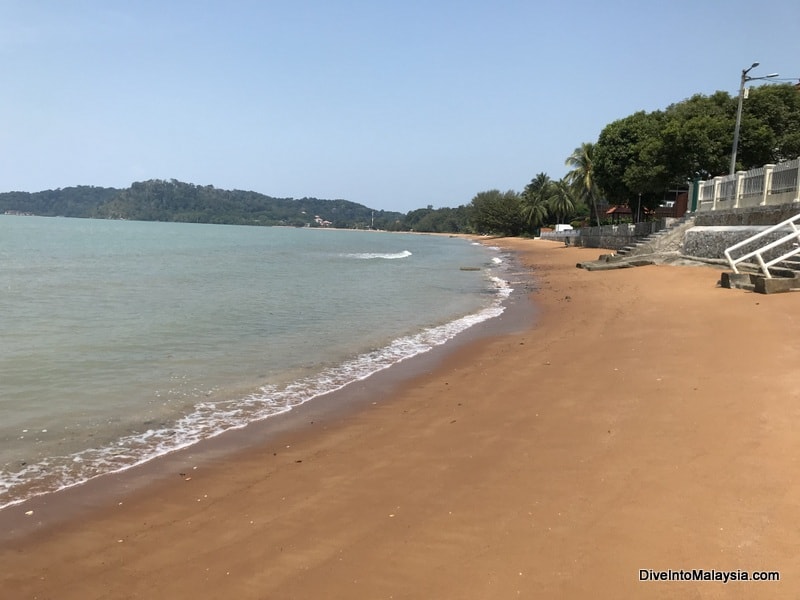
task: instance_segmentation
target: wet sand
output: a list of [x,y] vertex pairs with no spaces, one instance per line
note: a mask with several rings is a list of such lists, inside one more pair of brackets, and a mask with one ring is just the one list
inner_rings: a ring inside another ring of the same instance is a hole
[[[597,257],[599,251],[564,247],[558,243],[509,239],[491,242],[516,250],[534,272],[539,288],[531,295],[541,314],[525,331],[462,343],[429,370],[381,388],[365,386],[359,410],[349,415],[300,413],[303,423],[285,427],[244,451],[176,458],[160,476],[143,476],[120,497],[98,496],[87,511],[1,543],[0,591],[7,598],[243,598],[247,599],[364,598],[794,598],[800,588],[797,462],[800,458],[800,404],[797,294],[766,296],[716,288],[719,271],[710,267],[647,267],[600,273],[575,269],[576,262]],[[755,571],[779,571],[780,582],[641,581],[642,571],[697,570],[751,574]],[[13,507],[3,518],[26,522],[42,518],[46,503],[25,517],[28,506]]]

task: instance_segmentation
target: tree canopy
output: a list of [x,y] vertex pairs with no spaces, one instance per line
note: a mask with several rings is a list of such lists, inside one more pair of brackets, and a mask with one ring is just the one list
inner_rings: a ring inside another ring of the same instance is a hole
[[596,180],[594,162],[594,143],[584,143],[580,146],[565,160],[565,165],[571,167],[565,178],[575,197],[592,206],[596,221],[599,226],[601,220],[598,212],[597,203],[601,196],[600,190]]
[[475,232],[480,233],[510,236],[516,236],[523,232],[522,211],[522,205],[519,194],[512,190],[501,192],[496,189],[478,193],[472,200],[470,207],[470,223]]
[[521,195],[522,211],[523,219],[527,226],[532,229],[541,226],[545,221],[549,213],[549,204],[552,191],[552,182],[549,176],[543,172],[539,172],[525,188]]
[[[649,112],[641,111],[608,124],[602,131],[594,148],[595,181],[613,203],[630,202],[641,194],[643,205],[650,206],[657,204],[669,188],[685,188],[688,180],[726,174],[729,168],[738,99],[725,92],[717,92],[709,96],[697,95],[661,110]],[[744,102],[736,169],[748,169],[800,156],[800,94],[793,85],[765,85],[752,89]]]

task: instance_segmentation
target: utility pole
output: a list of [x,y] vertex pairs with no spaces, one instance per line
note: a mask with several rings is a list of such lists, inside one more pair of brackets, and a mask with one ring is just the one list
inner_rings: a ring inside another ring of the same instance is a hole
[[745,85],[748,81],[757,80],[761,80],[771,78],[778,77],[779,73],[774,73],[761,77],[749,77],[748,74],[752,69],[759,66],[760,62],[755,62],[748,68],[742,70],[739,90],[738,103],[734,133],[729,175],[734,175],[735,171],[741,121],[743,105],[743,100],[745,96]]

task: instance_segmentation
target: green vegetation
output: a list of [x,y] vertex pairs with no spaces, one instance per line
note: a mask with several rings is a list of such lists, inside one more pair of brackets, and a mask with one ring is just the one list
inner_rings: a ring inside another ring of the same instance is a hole
[[[580,144],[564,163],[571,169],[562,180],[554,180],[540,171],[521,192],[492,190],[478,192],[468,204],[453,208],[421,208],[405,214],[374,209],[344,200],[274,198],[250,191],[224,190],[175,181],[152,180],[134,183],[127,189],[80,186],[34,193],[16,192],[0,193],[0,214],[6,212],[53,216],[257,225],[312,226],[448,233],[471,233],[505,235],[534,235],[541,226],[569,221],[575,225],[603,222],[602,205],[613,204],[653,208],[667,198],[670,190],[685,189],[689,181],[728,173],[737,101],[724,91],[707,96],[697,95],[659,111],[635,113],[606,125],[596,142]],[[747,169],[800,156],[800,91],[794,85],[767,85],[752,89],[743,109],[737,168]]]
[[[518,222],[513,223],[509,215],[512,191],[501,195],[495,190],[476,195],[470,204],[471,224],[475,232],[503,235],[530,234],[542,225],[568,221],[577,224],[600,223],[604,220],[598,205],[612,204],[646,208],[654,208],[673,194],[670,190],[687,189],[689,181],[727,174],[738,98],[721,91],[709,96],[697,95],[661,110],[650,112],[641,111],[608,124],[602,131],[596,143],[582,143],[566,160],[569,171],[563,179],[554,181],[545,173],[538,173],[520,195]],[[800,156],[800,91],[794,85],[766,85],[751,90],[744,105],[737,168],[744,170]]]
[[[718,92],[710,96],[696,95],[663,111],[639,112],[609,124],[603,129],[594,148],[594,170],[596,183],[612,203],[621,204],[630,202],[641,193],[642,205],[651,208],[658,205],[667,190],[687,188],[687,181],[728,174],[737,101],[724,92]],[[744,104],[737,167],[744,170],[797,157],[800,153],[800,92],[793,85],[765,85],[751,90]]]
[[398,226],[398,230],[438,233],[468,233],[472,231],[470,227],[468,209],[463,205],[456,208],[445,208],[435,209],[430,205],[424,209],[419,209],[409,212]]
[[594,143],[583,143],[566,159],[565,164],[571,168],[566,177],[568,184],[574,191],[579,201],[591,205],[597,226],[602,222],[597,206],[602,196],[596,180],[594,168]]
[[118,191],[114,189],[88,186],[78,186],[60,190],[48,190],[34,193],[20,192],[10,192],[0,194],[0,214],[10,211],[28,213],[44,216],[89,217],[97,207],[108,201]]
[[521,217],[523,213],[523,205],[519,194],[511,190],[503,193],[498,190],[490,190],[477,194],[472,200],[469,213],[471,225],[476,232],[482,232],[513,236],[519,235],[523,232],[524,222]]
[[344,200],[273,198],[255,192],[217,189],[212,186],[201,186],[175,181],[152,180],[134,183],[127,189],[102,188],[80,186],[34,193],[13,192],[0,194],[0,213],[9,212],[30,213],[43,216],[59,216],[154,221],[257,225],[320,226],[316,219],[329,222],[333,227],[397,229],[405,217],[402,213],[370,209],[362,205]]
[[523,222],[529,230],[541,226],[547,218],[549,213],[549,204],[552,182],[549,176],[545,173],[541,172],[534,177],[521,194]]

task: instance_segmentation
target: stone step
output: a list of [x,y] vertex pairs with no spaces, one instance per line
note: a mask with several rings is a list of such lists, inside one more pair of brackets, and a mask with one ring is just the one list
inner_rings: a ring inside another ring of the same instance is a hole
[[800,270],[800,259],[791,258],[783,261],[778,265],[789,269]]
[[648,259],[631,259],[633,260],[610,261],[601,260],[584,262],[576,264],[576,267],[589,271],[603,271],[645,266],[654,265],[655,261]]
[[655,246],[657,246],[659,242],[663,237],[673,233],[675,229],[683,226],[687,223],[693,221],[694,217],[691,213],[686,214],[666,228],[660,230],[642,237],[637,238],[637,242],[616,251],[618,255],[631,257],[637,254],[643,247],[649,251]]
[[761,274],[753,273],[741,273],[723,272],[718,283],[722,287],[730,289],[741,289],[757,293],[766,294],[780,293],[800,290],[800,279],[795,277],[784,274],[773,273],[773,277],[768,278]]

